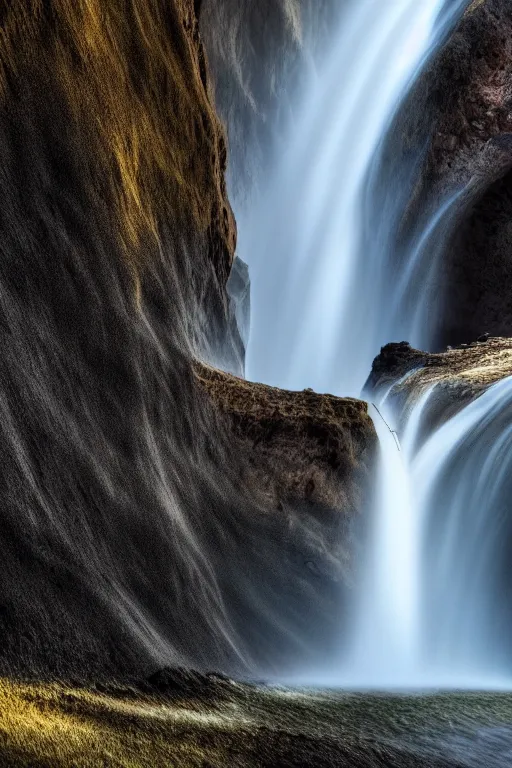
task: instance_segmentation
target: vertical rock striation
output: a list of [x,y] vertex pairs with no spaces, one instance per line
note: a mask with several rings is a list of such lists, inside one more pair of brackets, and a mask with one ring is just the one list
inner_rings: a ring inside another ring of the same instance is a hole
[[[236,232],[223,181],[227,158],[225,137],[210,100],[207,67],[196,19],[201,3],[184,0],[78,0],[13,0],[0,11],[0,252],[0,524],[0,673],[87,678],[145,674],[156,666],[180,664],[247,674],[269,674],[322,658],[339,636],[339,586],[329,573],[308,566],[311,549],[320,551],[331,531],[291,503],[281,517],[247,479],[251,457],[241,449],[218,404],[208,396],[193,370],[197,358],[242,373],[243,348],[226,286],[233,260]],[[355,443],[359,429],[369,430],[364,407],[352,408]]]

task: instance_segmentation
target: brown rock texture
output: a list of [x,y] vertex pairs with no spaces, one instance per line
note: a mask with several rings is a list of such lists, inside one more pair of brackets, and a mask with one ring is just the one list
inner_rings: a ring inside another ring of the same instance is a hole
[[414,349],[406,342],[387,344],[374,361],[371,372],[364,389],[365,395],[371,400],[379,400],[392,386],[391,399],[397,411],[404,416],[426,390],[436,385],[435,404],[436,422],[445,420],[483,393],[487,388],[496,382],[512,375],[512,338],[489,338],[434,354]]
[[437,58],[429,75],[436,77],[430,93],[431,105],[436,114],[435,129],[431,149],[430,161],[432,173],[437,176],[473,172],[478,159],[478,155],[490,140],[512,132],[512,41],[510,33],[512,26],[512,12],[508,3],[501,0],[482,0],[469,6],[453,34]]
[[[225,188],[224,174],[227,160],[225,136],[209,97],[205,59],[192,0],[174,0],[168,4],[153,0],[139,4],[88,2],[16,0],[2,9],[0,52],[0,94],[2,109],[2,164],[6,189],[10,181],[14,191],[23,183],[23,195],[13,191],[4,196],[2,211],[5,238],[24,223],[26,227],[26,246],[51,252],[57,245],[55,230],[61,231],[61,250],[79,258],[92,228],[97,238],[110,233],[110,257],[131,286],[135,305],[139,307],[149,293],[155,302],[154,285],[163,264],[162,243],[179,240],[179,232],[188,233],[186,247],[201,252],[205,267],[187,271],[182,259],[167,257],[175,272],[184,271],[181,289],[185,299],[187,281],[199,299],[194,330],[201,344],[208,335],[222,335],[223,318],[229,311],[224,289],[234,255],[236,230]],[[78,201],[63,210],[65,197],[71,188]],[[49,197],[61,197],[52,209]],[[87,218],[78,211],[80,206],[89,213]],[[208,323],[199,314],[208,314]]]
[[[470,8],[442,56],[440,67],[440,79],[446,85],[439,95],[440,116],[432,149],[432,162],[435,173],[462,178],[473,174],[474,195],[448,248],[448,269],[445,275],[447,294],[444,340],[460,344],[487,330],[494,335],[509,335],[512,331],[512,69],[512,10],[509,3],[496,0],[487,0]],[[450,149],[446,144],[448,135],[452,137]]]
[[[244,380],[207,366],[196,364],[195,369],[199,381],[226,420],[237,442],[238,450],[248,457],[247,474],[244,481],[266,505],[280,511],[284,505],[307,503],[328,521],[328,514],[335,513],[334,520],[345,519],[347,524],[363,510],[365,491],[369,486],[377,444],[376,434],[366,403],[353,399],[318,394],[311,390],[291,392]],[[342,535],[338,537],[338,544],[348,546]]]

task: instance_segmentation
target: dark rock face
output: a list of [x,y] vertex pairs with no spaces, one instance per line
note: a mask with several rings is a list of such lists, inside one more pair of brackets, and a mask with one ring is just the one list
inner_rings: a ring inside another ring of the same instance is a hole
[[[235,228],[224,186],[226,141],[209,99],[205,59],[192,0],[153,0],[140,3],[50,0],[31,15],[24,0],[16,0],[3,10],[0,46],[0,152],[1,156],[0,267],[0,479],[2,568],[0,574],[0,673],[100,679],[145,674],[153,668],[179,664],[240,674],[272,674],[321,657],[339,640],[339,587],[328,572],[309,567],[313,536],[322,531],[310,507],[278,515],[269,496],[255,494],[249,460],[217,406],[198,384],[192,362],[196,357],[242,372],[243,348],[226,288],[234,254]],[[354,426],[367,424],[367,416],[353,407]]]
[[[216,348],[226,349],[234,369],[241,369],[243,350],[224,289],[234,252],[235,228],[224,186],[225,139],[206,92],[204,57],[191,1],[153,2],[127,8],[124,2],[78,4],[52,0],[32,14],[23,0],[16,0],[3,10],[0,49],[0,136],[2,204],[0,218],[0,342],[3,356],[0,374],[0,474],[2,571],[0,575],[0,668],[3,673],[103,674],[146,665],[155,654],[173,657],[204,650],[187,643],[175,607],[186,598],[181,583],[195,571],[190,552],[178,546],[176,511],[186,503],[175,473],[189,471],[204,494],[209,483],[191,468],[195,434],[208,431],[208,413],[195,398],[190,360],[193,350],[210,358]],[[190,616],[205,639],[206,623],[192,603]]]
[[436,347],[472,341],[484,330],[496,336],[512,335],[512,308],[510,286],[512,247],[510,236],[512,221],[511,193],[512,161],[512,9],[508,0],[483,0],[471,3],[445,45],[427,67],[396,120],[394,135],[400,135],[402,157],[425,141],[427,150],[417,185],[402,225],[404,236],[423,217],[430,220],[442,203],[457,192],[462,192],[451,212],[448,236],[437,271],[437,290],[443,294],[444,302],[437,329]]
[[447,85],[439,89],[436,103],[439,113],[431,160],[434,173],[447,177],[472,174],[476,186],[474,198],[448,247],[447,292],[443,340],[452,343],[468,342],[483,328],[494,335],[510,335],[512,331],[512,293],[510,289],[512,268],[512,10],[509,3],[495,0],[473,3],[453,38],[442,55],[440,63],[440,82]]
[[[297,527],[294,535],[308,567],[335,579],[350,583],[354,541],[353,531],[367,505],[373,466],[377,448],[376,433],[365,402],[318,394],[310,390],[291,392],[249,382],[200,364],[194,367],[199,381],[219,410],[234,438],[237,454],[246,456],[247,460],[242,481],[266,509],[273,510],[277,518],[289,518],[290,528]],[[309,529],[317,531],[310,541],[302,534]]]

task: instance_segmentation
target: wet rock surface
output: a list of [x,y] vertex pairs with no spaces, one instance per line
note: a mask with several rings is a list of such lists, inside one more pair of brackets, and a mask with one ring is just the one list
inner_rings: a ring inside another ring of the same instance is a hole
[[[473,3],[441,57],[440,78],[443,85],[440,101],[440,117],[432,147],[431,168],[438,177],[451,180],[471,176],[472,197],[446,251],[448,268],[441,276],[441,281],[446,281],[446,304],[443,340],[453,343],[468,342],[483,326],[494,335],[510,335],[512,331],[512,300],[509,288],[512,271],[512,13],[509,3],[495,0]],[[449,132],[455,139],[453,149],[448,149],[445,140]]]
[[470,4],[441,51],[432,59],[400,111],[394,126],[401,138],[403,159],[418,146],[427,146],[420,179],[415,187],[407,213],[402,222],[404,238],[421,216],[432,219],[442,204],[453,198],[449,226],[438,235],[447,241],[435,268],[436,293],[442,296],[442,305],[436,328],[438,348],[470,341],[478,336],[481,328],[486,328],[494,336],[512,335],[512,305],[509,287],[512,268],[512,38],[512,9],[508,0],[482,0]]
[[[174,603],[181,593],[180,580],[191,572],[191,558],[176,543],[179,538],[169,510],[184,509],[179,488],[168,467],[190,473],[199,489],[209,484],[192,466],[188,451],[195,433],[207,432],[208,415],[194,400],[190,350],[209,356],[214,348],[224,350],[226,364],[241,371],[243,350],[225,288],[234,253],[236,231],[225,188],[226,138],[208,95],[204,56],[192,0],[144,3],[136,10],[122,2],[81,4],[55,0],[31,8],[22,0],[15,0],[1,8],[0,71],[1,249],[0,286],[0,474],[2,571],[0,575],[0,669],[3,674],[78,676],[118,674],[145,667],[155,655],[181,656],[173,639],[182,634]],[[198,612],[189,604],[191,621]]]

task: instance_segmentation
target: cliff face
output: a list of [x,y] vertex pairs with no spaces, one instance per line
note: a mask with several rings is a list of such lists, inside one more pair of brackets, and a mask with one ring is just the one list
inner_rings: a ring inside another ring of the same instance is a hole
[[[191,362],[197,357],[241,373],[244,353],[226,287],[234,252],[235,228],[224,186],[226,140],[208,96],[207,70],[196,17],[199,4],[181,0],[85,2],[15,0],[1,10],[0,63],[0,251],[0,445],[1,475],[0,672],[85,677],[143,674],[155,666],[178,663],[259,675],[321,656],[339,637],[339,587],[330,572],[309,566],[312,548],[320,557],[326,535],[311,512],[288,503],[286,515],[275,515],[274,499],[256,492],[248,456],[233,439],[231,427],[195,377]],[[366,413],[353,409],[355,432],[368,429]]]
[[512,335],[512,307],[509,290],[512,259],[511,229],[512,225],[511,189],[512,169],[512,11],[508,0],[484,0],[471,3],[441,50],[432,60],[401,109],[394,126],[395,143],[389,142],[389,165],[402,165],[417,146],[426,146],[426,153],[419,167],[418,180],[402,225],[404,240],[419,221],[430,222],[442,204],[452,199],[448,226],[437,271],[437,292],[443,295],[444,301],[437,326],[438,347],[470,341],[485,332],[499,336]]
[[189,359],[193,351],[209,356],[214,348],[225,350],[232,366],[239,371],[243,352],[224,289],[234,252],[235,229],[224,187],[225,139],[206,92],[204,57],[191,2],[30,2],[19,0],[2,9],[0,49],[0,151],[2,203],[0,215],[1,457],[0,494],[2,501],[0,603],[0,666],[2,670],[121,669],[162,653],[176,653],[172,632],[177,596],[165,597],[166,587],[190,572],[187,553],[170,560],[177,524],[170,510],[183,504],[175,473],[191,464],[186,451],[193,452],[192,427],[205,430],[208,416],[195,402]]

